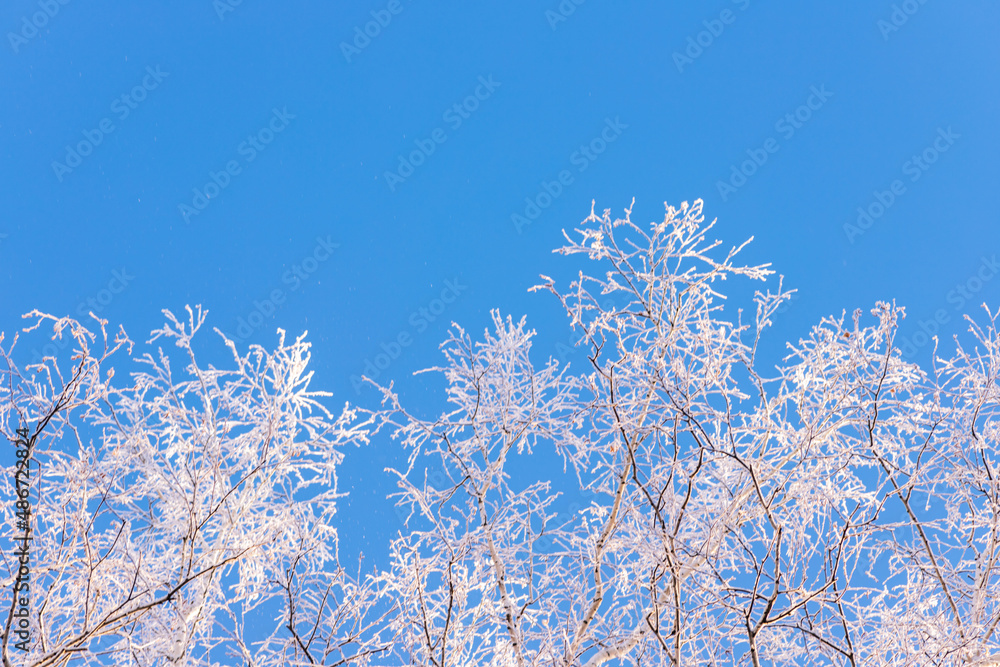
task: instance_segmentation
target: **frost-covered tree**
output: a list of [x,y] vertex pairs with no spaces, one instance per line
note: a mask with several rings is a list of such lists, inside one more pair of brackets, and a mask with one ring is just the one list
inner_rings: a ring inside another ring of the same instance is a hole
[[[740,247],[721,253],[697,203],[667,208],[664,220],[645,225],[592,212],[559,251],[593,267],[563,288],[546,276],[536,289],[553,293],[577,331],[590,363],[583,370],[536,357],[526,322],[494,313],[491,328],[477,341],[456,324],[442,347],[447,407],[430,420],[386,385],[378,411],[344,407],[337,416],[322,406],[323,393],[309,390],[308,345],[302,337],[271,352],[254,345],[242,356],[229,340],[232,362],[225,371],[197,363],[191,340],[205,319],[201,309],[152,333],[180,349],[181,372],[160,349],[133,357],[141,369],[124,379],[109,372],[112,355],[132,354],[132,343],[122,330],[110,339],[100,319],[92,332],[75,320],[33,313],[31,329],[44,323],[75,340],[76,356],[67,370],[54,359],[20,369],[15,362],[16,337],[2,352],[0,426],[9,439],[29,442],[37,464],[30,588],[33,638],[29,654],[12,649],[19,563],[5,550],[3,658],[6,664],[511,666],[515,667],[844,665],[880,667],[1000,665],[1000,388],[1000,335],[990,309],[985,326],[969,321],[973,341],[925,369],[903,360],[893,343],[902,309],[880,302],[870,313],[825,318],[773,368],[760,359],[761,339],[791,292],[756,292],[752,314],[724,305],[723,280],[766,280],[770,267],[738,264]],[[406,469],[389,471],[407,527],[386,547],[390,565],[382,572],[344,569],[337,558],[336,473],[344,448],[385,434],[408,453]],[[565,491],[590,503],[572,516],[557,511]],[[6,543],[17,534],[13,503],[2,503]],[[13,468],[7,467],[0,494],[14,498]]]
[[[378,593],[358,571],[353,576],[338,563],[335,512],[338,497],[336,472],[345,445],[366,443],[369,423],[347,407],[335,416],[318,402],[324,393],[309,390],[309,347],[302,337],[287,345],[282,331],[277,349],[270,353],[255,345],[241,357],[230,341],[232,364],[226,370],[198,364],[190,341],[204,321],[204,311],[189,309],[186,323],[165,310],[168,321],[151,339],[172,342],[180,352],[179,362],[160,349],[134,357],[139,369],[126,382],[110,368],[111,356],[133,351],[133,344],[122,329],[111,339],[102,320],[91,331],[75,320],[32,312],[33,328],[51,322],[56,336],[72,335],[76,349],[71,368],[63,369],[54,357],[21,370],[14,362],[17,337],[1,352],[7,368],[0,370],[0,427],[11,441],[26,440],[39,470],[32,471],[29,573],[25,576],[9,544],[21,532],[15,522],[13,472],[9,467],[0,483],[4,546],[3,664],[8,665],[250,665],[261,666],[363,664],[387,647],[369,619],[378,619]],[[28,645],[15,624],[16,596],[29,599]]]
[[[457,325],[442,349],[448,407],[437,420],[418,419],[389,387],[382,389],[387,422],[409,454],[409,468],[395,472],[409,529],[392,544],[392,568],[378,579],[404,611],[393,619],[395,664],[595,667],[599,665],[1000,665],[1000,420],[1000,342],[992,313],[987,328],[972,326],[977,346],[936,361],[930,372],[903,360],[892,344],[902,309],[880,302],[871,314],[826,318],[771,371],[757,358],[760,338],[789,292],[757,293],[754,316],[722,308],[721,282],[731,278],[765,279],[769,268],[736,264],[737,247],[720,256],[699,202],[667,209],[664,220],[647,226],[592,213],[558,252],[589,257],[594,267],[562,290],[547,276],[537,288],[555,293],[588,350],[589,368],[577,376],[551,359],[536,366],[530,357],[532,334],[521,321],[494,315],[493,329],[476,342]],[[545,448],[571,466],[578,490],[594,494],[591,505],[568,521],[556,519],[554,474],[525,461]]]

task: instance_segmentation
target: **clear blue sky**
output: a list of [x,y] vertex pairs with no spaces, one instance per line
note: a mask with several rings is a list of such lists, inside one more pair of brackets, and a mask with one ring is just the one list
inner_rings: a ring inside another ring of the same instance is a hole
[[[439,362],[437,348],[451,319],[478,335],[493,308],[521,317],[539,331],[539,362],[569,335],[566,322],[552,296],[525,292],[541,273],[565,278],[570,265],[550,252],[591,207],[619,212],[634,198],[637,222],[662,219],[663,203],[704,198],[706,214],[727,246],[755,236],[746,261],[770,261],[799,296],[776,325],[774,351],[824,316],[894,298],[909,310],[902,334],[911,339],[936,314],[947,335],[964,329],[961,314],[1000,299],[998,212],[1000,208],[1000,7],[987,0],[799,4],[738,0],[691,4],[572,1],[469,3],[402,0],[342,3],[205,0],[126,5],[95,0],[7,0],[0,12],[0,329],[12,332],[31,308],[63,315],[92,307],[140,341],[163,320],[159,309],[200,303],[210,310],[209,325],[271,347],[278,326],[314,342],[315,387],[334,391],[334,405],[348,400],[372,406],[372,393],[355,393],[351,380],[393,340],[409,341],[378,379],[394,379],[419,411],[438,412],[440,398],[418,392],[412,371]],[[398,457],[382,438],[365,452],[349,451],[342,482],[356,506],[344,510],[346,542],[376,549],[399,526],[383,499],[389,485],[380,468]],[[208,359],[226,359],[207,329],[203,341]],[[928,360],[928,345],[912,356]]]

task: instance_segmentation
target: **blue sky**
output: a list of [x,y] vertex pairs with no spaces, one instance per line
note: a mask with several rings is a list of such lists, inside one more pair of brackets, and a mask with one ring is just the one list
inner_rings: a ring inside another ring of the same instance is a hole
[[[0,329],[12,332],[31,308],[64,315],[93,309],[140,340],[163,321],[159,310],[201,304],[210,310],[209,325],[263,346],[275,345],[277,326],[295,335],[308,328],[317,387],[333,391],[332,405],[350,401],[373,407],[371,392],[356,393],[351,380],[395,341],[406,341],[378,380],[393,379],[419,410],[434,414],[442,404],[409,375],[440,360],[437,348],[451,320],[478,334],[494,308],[527,320],[538,333],[539,362],[570,336],[566,321],[553,297],[527,291],[541,273],[566,279],[573,266],[550,252],[590,210],[590,201],[619,214],[635,197],[635,221],[662,219],[664,204],[701,198],[726,247],[754,236],[745,261],[770,263],[798,293],[771,335],[775,360],[784,340],[799,338],[823,316],[893,299],[908,308],[902,336],[920,343],[920,322],[949,336],[965,329],[961,315],[998,300],[1000,105],[1000,8],[986,0],[802,4],[720,0],[689,5],[562,0],[473,4],[400,0],[343,4],[211,0],[133,5],[83,0],[9,0],[0,11]],[[355,504],[343,510],[348,544],[376,549],[399,527],[383,497],[391,488],[380,467],[397,458],[393,443],[381,438],[366,452],[349,452],[342,479]],[[227,356],[208,330],[203,340],[208,358]],[[930,345],[914,345],[911,358],[929,361]],[[22,351],[29,359],[43,342],[37,338]]]

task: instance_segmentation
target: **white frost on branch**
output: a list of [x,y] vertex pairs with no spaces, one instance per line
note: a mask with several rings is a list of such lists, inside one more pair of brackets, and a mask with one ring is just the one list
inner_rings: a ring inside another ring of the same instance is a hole
[[[494,313],[492,328],[476,341],[457,325],[443,348],[448,408],[438,419],[418,419],[390,388],[383,389],[384,420],[410,454],[407,470],[397,470],[400,506],[418,511],[392,547],[393,567],[380,578],[403,612],[393,619],[395,664],[596,667],[600,665],[853,665],[857,666],[988,665],[1000,647],[1000,480],[995,463],[1000,420],[1000,342],[992,313],[986,329],[973,328],[979,347],[938,362],[933,375],[903,360],[892,344],[902,309],[879,302],[871,316],[828,317],[792,346],[781,368],[765,373],[757,359],[757,344],[791,291],[756,292],[756,316],[745,324],[742,311],[723,310],[718,284],[730,276],[762,281],[773,273],[767,265],[745,266],[735,263],[743,244],[717,257],[720,242],[708,239],[700,201],[667,208],[664,221],[646,226],[593,212],[557,252],[584,255],[596,266],[562,289],[547,275],[538,287],[554,294],[581,335],[591,367],[577,376],[550,360],[539,366],[530,359],[532,333],[524,324]],[[597,492],[586,512],[557,521],[558,490],[549,481],[554,473],[513,459],[550,448],[572,467],[581,493]]]
[[[667,208],[663,221],[645,225],[593,211],[557,252],[589,259],[591,268],[564,287],[544,275],[536,288],[553,293],[577,332],[590,364],[581,372],[536,356],[527,322],[493,312],[491,326],[476,339],[456,324],[442,346],[443,407],[436,419],[420,418],[387,386],[378,413],[346,406],[334,415],[310,386],[309,349],[302,336],[269,352],[256,345],[242,356],[231,340],[232,368],[199,365],[190,344],[205,318],[200,309],[181,322],[171,314],[152,338],[174,342],[182,362],[158,349],[144,352],[128,382],[109,368],[109,356],[133,345],[127,336],[38,313],[29,316],[78,344],[72,368],[52,360],[21,370],[1,335],[0,426],[10,439],[19,425],[34,424],[36,455],[45,468],[32,583],[44,597],[36,621],[38,638],[24,664],[254,665],[415,665],[439,667],[595,667],[599,665],[953,667],[1000,666],[1000,338],[995,311],[969,328],[976,344],[935,360],[930,372],[903,360],[893,343],[904,310],[881,301],[869,312],[823,318],[773,369],[758,360],[758,346],[791,291],[756,292],[753,318],[726,302],[720,287],[729,278],[765,280],[774,273],[767,264],[746,267],[735,260],[746,243],[723,253],[698,201]],[[346,445],[365,443],[383,428],[408,454],[406,465],[389,471],[399,487],[394,499],[409,519],[390,545],[388,570],[349,574],[338,562],[336,474]],[[282,611],[254,635],[249,620],[268,600]],[[541,465],[547,453],[562,458],[562,477]],[[8,557],[4,585],[9,590],[17,569]],[[3,511],[8,539],[14,522],[9,504]],[[581,510],[560,511],[567,501],[580,500]],[[0,493],[13,494],[8,470]]]
[[[282,330],[273,353],[255,345],[237,361],[235,370],[200,365],[191,345],[207,313],[188,308],[186,321],[165,310],[166,323],[149,340],[173,342],[182,364],[158,347],[133,358],[136,368],[127,384],[110,382],[113,373],[101,374],[116,353],[131,352],[133,344],[121,329],[111,340],[101,319],[96,334],[74,320],[33,312],[27,332],[50,321],[57,335],[69,330],[77,347],[72,367],[64,370],[53,357],[23,371],[14,364],[15,339],[3,353],[0,426],[11,440],[17,427],[30,428],[34,458],[42,469],[34,515],[31,581],[31,651],[14,650],[9,606],[4,608],[3,664],[46,666],[73,664],[205,665],[251,664],[255,667],[336,663],[342,659],[364,664],[387,647],[370,617],[377,606],[378,590],[350,575],[337,563],[336,474],[344,446],[366,444],[370,421],[347,408],[335,416],[320,401],[330,394],[310,390],[309,346],[302,337],[287,345]],[[17,573],[17,561],[6,560],[1,587],[9,592]],[[14,527],[11,504],[3,503],[6,544]],[[0,480],[0,495],[12,497],[12,469]],[[259,619],[264,604],[281,617]],[[270,630],[249,632],[248,626],[269,623]]]

